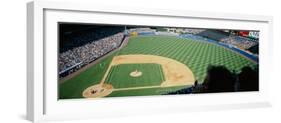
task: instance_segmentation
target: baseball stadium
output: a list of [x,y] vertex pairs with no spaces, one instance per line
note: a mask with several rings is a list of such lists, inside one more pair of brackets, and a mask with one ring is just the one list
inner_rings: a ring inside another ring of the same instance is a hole
[[111,97],[138,96],[161,95],[190,94],[230,92],[258,91],[258,57],[259,31],[255,30],[206,29],[200,29],[176,27],[142,26],[123,25],[89,24],[66,23],[60,22],[58,26],[59,35],[58,40],[59,47],[58,60],[58,99],[96,98]]

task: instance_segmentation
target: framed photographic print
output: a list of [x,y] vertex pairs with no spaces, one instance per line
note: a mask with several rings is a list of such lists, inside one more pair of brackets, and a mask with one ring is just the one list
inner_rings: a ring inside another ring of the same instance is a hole
[[97,6],[92,1],[63,3],[47,1],[35,1],[27,4],[27,48],[28,86],[27,113],[28,119],[33,121],[50,120],[105,117],[135,114],[139,114],[202,110],[269,106],[267,85],[270,81],[271,54],[272,30],[272,17],[265,16],[183,11],[177,10],[159,10],[110,6]]

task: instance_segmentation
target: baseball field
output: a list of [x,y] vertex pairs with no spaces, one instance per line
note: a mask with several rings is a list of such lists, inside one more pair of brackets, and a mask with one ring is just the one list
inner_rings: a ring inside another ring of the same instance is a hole
[[59,99],[87,98],[106,97],[136,96],[151,95],[158,95],[165,94],[185,88],[193,86],[196,79],[199,83],[202,83],[206,76],[207,69],[209,65],[222,65],[232,71],[239,72],[245,66],[255,67],[257,64],[236,52],[218,45],[207,42],[169,36],[137,36],[135,37],[130,37],[128,44],[114,53],[92,66],[69,79],[63,80],[59,83]]

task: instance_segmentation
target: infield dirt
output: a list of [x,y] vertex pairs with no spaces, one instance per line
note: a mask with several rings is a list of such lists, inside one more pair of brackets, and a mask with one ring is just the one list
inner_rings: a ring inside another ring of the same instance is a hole
[[[112,60],[104,76],[99,85],[94,85],[88,88],[83,92],[83,96],[87,98],[99,97],[103,97],[115,90],[120,90],[120,88],[114,89],[114,87],[112,86],[105,88],[104,87],[103,85],[109,85],[107,84],[106,84],[105,80],[109,73],[111,67],[116,65],[123,64],[137,64],[150,63],[154,63],[162,65],[163,71],[163,72],[165,79],[159,87],[168,87],[186,85],[193,85],[195,81],[195,78],[191,70],[184,64],[172,59],[160,56],[152,55],[133,54],[135,55],[123,55],[115,56]],[[122,88],[122,90],[138,89],[144,88],[142,87],[136,87],[132,88]],[[106,93],[99,93],[100,90],[106,90]],[[93,94],[92,95],[90,91],[94,91],[92,90],[96,90],[97,92]]]

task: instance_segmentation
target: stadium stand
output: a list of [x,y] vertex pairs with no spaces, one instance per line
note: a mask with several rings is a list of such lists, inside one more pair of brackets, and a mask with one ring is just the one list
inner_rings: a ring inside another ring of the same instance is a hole
[[128,33],[132,34],[133,33],[137,33],[137,35],[155,35],[156,30],[154,29],[148,28],[144,28],[137,27],[129,29],[128,28]]
[[[259,43],[256,41],[252,41],[250,42],[254,42],[254,44],[246,43],[245,44],[243,39],[247,40],[248,38],[243,38],[245,37],[237,38],[232,38],[233,37],[239,37],[241,36],[228,36],[222,39],[226,41],[218,41],[204,37],[200,36],[201,35],[187,34],[182,34],[178,37],[182,38],[186,38],[191,39],[197,41],[204,41],[215,44],[219,45],[232,50],[239,53],[252,60],[256,62],[258,62],[258,57],[255,52],[252,52],[250,53],[246,51],[248,49],[243,49],[241,47],[247,47],[251,46],[251,47],[256,45]],[[238,47],[232,44],[238,44],[236,45],[242,46],[240,47]],[[231,44],[230,42],[239,42],[237,43],[233,43]],[[235,41],[236,39],[240,39],[239,41]],[[230,41],[228,41],[228,39],[232,40]],[[232,37],[230,38],[228,37]],[[246,46],[243,46],[244,45]]]
[[229,34],[225,32],[221,31],[208,29],[208,30],[203,31],[197,34],[198,35],[202,36],[203,37],[204,37],[218,41],[229,36]]
[[259,47],[258,49],[259,45],[257,44],[247,49],[249,51],[255,54],[259,54]]
[[62,77],[66,76],[71,73],[92,62],[98,59],[108,53],[112,51],[120,46],[124,38],[123,28],[114,27],[110,27],[102,28],[96,27],[94,28],[88,28],[81,30],[81,29],[77,31],[66,34],[62,39],[61,37],[63,46],[60,46],[60,52],[58,57],[59,71],[59,76]]
[[241,49],[244,49],[245,50],[257,44],[258,42],[252,39],[240,36],[229,36],[227,37],[226,37],[220,40],[220,41],[224,43],[233,45]]
[[184,29],[185,34],[186,33],[193,34],[198,34],[206,30],[204,29]]
[[61,24],[59,29],[60,31],[59,43],[59,47],[60,53],[70,50],[76,47],[82,46],[90,42],[98,40],[115,34],[124,31],[124,29],[123,27],[113,26],[89,26],[89,25],[84,27],[83,25],[71,25],[70,27],[66,26],[69,24]]

